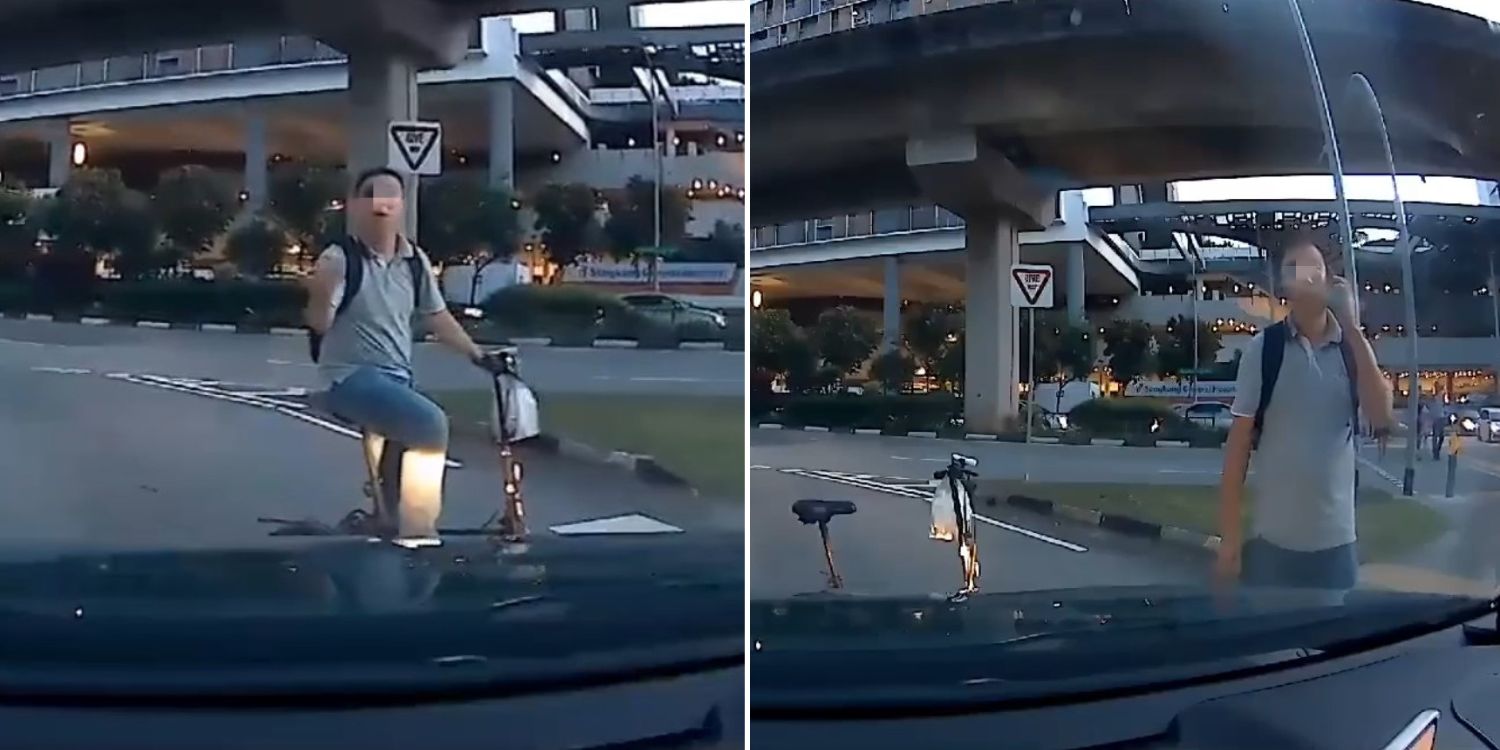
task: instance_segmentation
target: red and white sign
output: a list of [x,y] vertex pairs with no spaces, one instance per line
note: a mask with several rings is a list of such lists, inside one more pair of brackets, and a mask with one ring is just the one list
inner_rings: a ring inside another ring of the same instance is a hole
[[1052,267],[1047,265],[1019,264],[1011,266],[1011,303],[1014,308],[1051,308],[1054,303],[1053,285],[1054,275]]

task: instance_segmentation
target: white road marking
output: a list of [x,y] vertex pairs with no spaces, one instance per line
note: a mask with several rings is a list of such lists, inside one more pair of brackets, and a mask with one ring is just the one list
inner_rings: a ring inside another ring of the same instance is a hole
[[[201,385],[196,381],[149,375],[138,376],[127,373],[109,373],[106,377],[143,385],[156,387],[263,409],[294,418],[356,440],[362,438],[360,431],[299,411],[302,406],[251,395],[236,394]],[[446,462],[447,468],[462,468],[464,464],[452,458],[447,458]]]
[[[917,490],[912,486],[893,485],[861,479],[856,475],[845,474],[841,472],[795,469],[780,469],[782,473],[833,482],[884,493],[921,500],[930,504],[932,500],[931,489]],[[976,513],[974,517],[981,522],[1077,553],[1087,553],[1086,547]]]
[[772,468],[772,467],[764,465],[751,465],[750,468],[752,470],[768,470]]
[[647,516],[636,513],[565,524],[549,527],[553,533],[564,536],[575,535],[641,534],[660,534],[683,533],[683,529]]
[[897,456],[890,456],[890,458],[897,460],[915,461],[939,463],[947,463],[949,459],[932,458]]
[[135,326],[139,328],[160,329],[170,329],[170,323],[161,321],[138,321]]
[[62,374],[89,374],[91,371],[87,369],[58,367],[38,366],[30,368],[34,371],[39,372],[44,372]]

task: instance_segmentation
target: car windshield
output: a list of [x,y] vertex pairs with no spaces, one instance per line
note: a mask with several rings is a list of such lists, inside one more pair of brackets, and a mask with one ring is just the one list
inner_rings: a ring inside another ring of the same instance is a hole
[[[746,88],[743,3],[723,0],[626,4],[596,12],[593,3],[395,2],[383,13],[305,13],[275,4],[227,14],[197,3],[156,5],[107,0],[0,7],[0,430],[0,630],[9,633],[0,672],[30,658],[30,641],[73,623],[78,639],[31,660],[48,668],[105,665],[150,671],[152,660],[297,661],[313,671],[414,655],[482,661],[515,645],[535,675],[687,657],[720,670],[742,663],[745,332]],[[720,311],[718,318],[646,315],[623,296],[688,297]],[[264,638],[231,636],[249,620],[265,625]]]
[[[1164,663],[1183,638],[1218,637],[1221,652],[1192,652],[1204,664],[1263,642],[1238,627],[1239,610],[1136,606],[1143,599],[1209,601],[1219,591],[1259,609],[1270,597],[1295,596],[1297,616],[1261,624],[1289,630],[1272,641],[1309,649],[1371,627],[1390,633],[1461,605],[1483,613],[1500,580],[1500,435],[1476,408],[1496,395],[1500,320],[1494,256],[1500,246],[1499,9],[1459,0],[924,2],[885,0],[835,8],[793,0],[753,1],[750,42],[755,84],[751,266],[751,562],[752,630],[765,662],[843,643],[873,662],[909,659],[947,665],[942,644],[1011,644],[1019,629],[1030,638],[1025,673],[1036,680],[1073,676],[1080,622],[1104,644]],[[948,610],[924,614],[899,604],[937,595]],[[941,624],[981,621],[994,627],[966,630]],[[1044,602],[1018,602],[1021,592],[1046,592]],[[806,660],[805,685],[825,673]],[[1029,606],[1076,614],[1041,618]]]

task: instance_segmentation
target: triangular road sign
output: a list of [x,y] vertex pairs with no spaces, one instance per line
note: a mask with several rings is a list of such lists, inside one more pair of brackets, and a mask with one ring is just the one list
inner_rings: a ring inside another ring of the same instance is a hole
[[1047,266],[1014,266],[1011,271],[1016,287],[1021,293],[1025,301],[1025,306],[1047,306],[1039,304],[1048,290],[1052,280],[1052,269]]
[[436,148],[441,139],[441,125],[437,123],[419,122],[392,122],[389,127],[389,135],[393,146],[392,151],[399,155],[400,163],[391,165],[405,171],[421,174],[437,174],[440,170],[440,164],[433,163],[441,160]]

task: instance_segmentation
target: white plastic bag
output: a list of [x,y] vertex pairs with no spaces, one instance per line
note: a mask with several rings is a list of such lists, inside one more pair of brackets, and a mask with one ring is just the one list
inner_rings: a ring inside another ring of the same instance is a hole
[[492,402],[490,425],[492,437],[498,444],[503,436],[511,442],[518,442],[540,435],[539,408],[535,394],[524,381],[512,375],[499,375],[500,390],[506,402],[507,412],[504,426],[501,422],[498,402]]
[[947,480],[935,480],[934,485],[934,494],[931,511],[931,527],[928,538],[945,542],[953,542],[957,537],[958,533],[957,518],[954,510],[953,495]]

